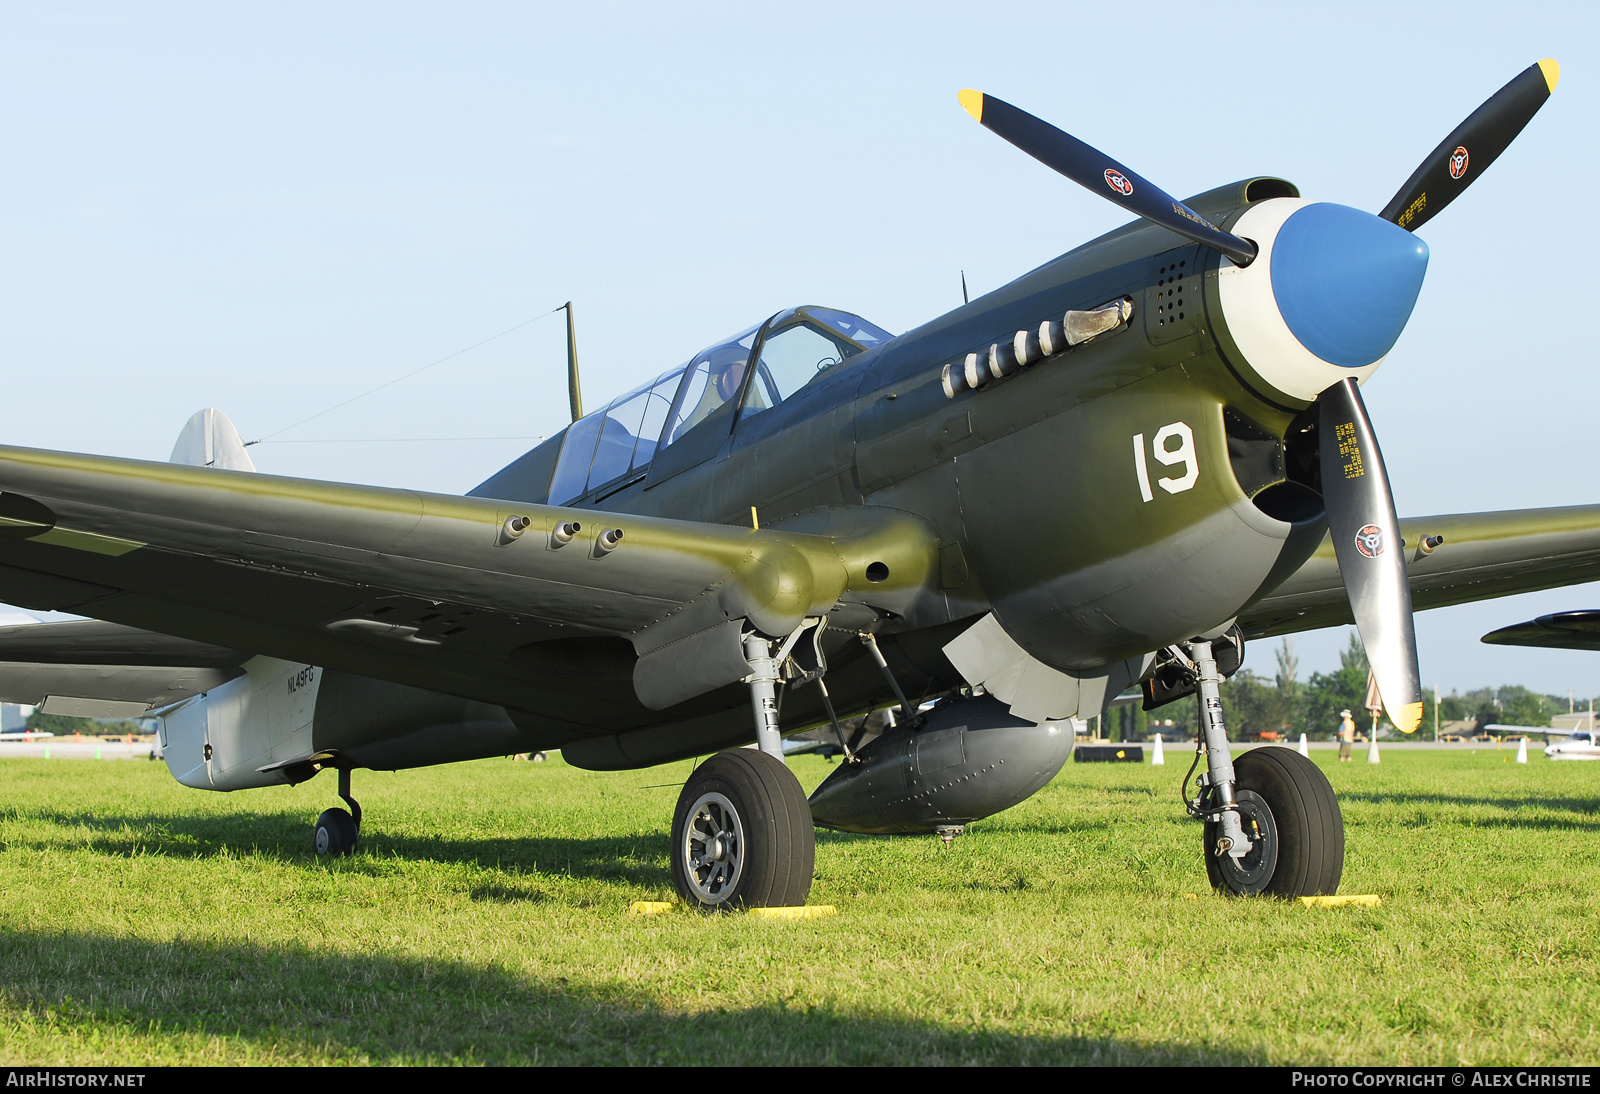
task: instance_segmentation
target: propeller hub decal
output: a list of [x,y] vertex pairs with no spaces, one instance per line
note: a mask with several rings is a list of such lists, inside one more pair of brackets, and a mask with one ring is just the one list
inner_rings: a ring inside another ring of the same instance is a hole
[[1125,197],[1133,195],[1134,189],[1132,182],[1120,172],[1108,167],[1104,172],[1104,178],[1109,187]]
[[1463,146],[1458,146],[1450,156],[1449,165],[1449,172],[1452,179],[1459,180],[1466,174],[1469,161],[1468,150]]
[[1360,528],[1355,535],[1355,544],[1358,550],[1365,558],[1376,558],[1382,555],[1385,549],[1383,529],[1379,526],[1374,524],[1367,524]]

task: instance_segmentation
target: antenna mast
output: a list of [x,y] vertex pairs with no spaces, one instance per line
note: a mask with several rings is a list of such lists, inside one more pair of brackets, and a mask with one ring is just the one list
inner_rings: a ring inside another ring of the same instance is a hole
[[579,375],[575,341],[575,333],[572,302],[568,301],[562,306],[566,312],[566,323],[569,393],[571,419],[574,423],[583,416]]

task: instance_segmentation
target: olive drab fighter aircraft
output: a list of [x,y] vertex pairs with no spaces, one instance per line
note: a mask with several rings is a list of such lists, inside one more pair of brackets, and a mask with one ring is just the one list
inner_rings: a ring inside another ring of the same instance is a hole
[[[1128,211],[1134,220],[947,314],[897,337],[846,311],[797,306],[748,327],[582,418],[461,497],[254,474],[221,416],[199,416],[170,464],[0,447],[0,600],[88,618],[0,632],[5,698],[79,710],[158,710],[167,764],[184,785],[225,791],[304,781],[331,767],[349,809],[329,808],[314,827],[318,852],[349,852],[362,829],[350,774],[557,748],[578,767],[621,770],[711,754],[686,780],[671,822],[670,863],[678,892],[703,907],[804,904],[814,871],[814,825],[864,833],[954,832],[1032,795],[1058,771],[1073,745],[1069,719],[1093,716],[1136,684],[1149,708],[1193,694],[1200,708],[1196,786],[1183,788],[1217,890],[1290,896],[1335,892],[1345,856],[1341,811],[1326,777],[1290,749],[1258,748],[1231,759],[1217,683],[1240,665],[1245,639],[1354,621],[1395,725],[1414,731],[1422,708],[1412,610],[1600,578],[1600,506],[1400,520],[1360,391],[1404,329],[1423,282],[1429,251],[1417,234],[1497,158],[1553,91],[1558,67],[1546,60],[1523,71],[1448,136],[1377,215],[1308,197],[1286,180],[1256,176],[1179,201],[1134,170],[1005,101],[967,90],[959,102],[994,135]],[[808,798],[784,762],[781,735],[892,706],[899,724],[842,762]]]

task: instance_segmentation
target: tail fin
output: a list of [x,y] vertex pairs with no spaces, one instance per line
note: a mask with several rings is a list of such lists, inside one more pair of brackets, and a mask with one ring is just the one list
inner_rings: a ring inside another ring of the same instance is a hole
[[246,451],[241,436],[225,414],[213,408],[207,408],[196,413],[189,419],[178,438],[168,462],[238,471],[255,472],[255,468]]

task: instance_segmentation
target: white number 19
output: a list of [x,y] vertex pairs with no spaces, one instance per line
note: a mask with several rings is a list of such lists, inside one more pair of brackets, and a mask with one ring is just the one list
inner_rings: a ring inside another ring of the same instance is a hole
[[[1156,481],[1168,493],[1174,494],[1188,490],[1194,486],[1198,478],[1198,463],[1196,458],[1192,429],[1182,421],[1164,426],[1157,432],[1151,445],[1151,451],[1157,461],[1166,466],[1183,465],[1184,473],[1176,477],[1162,477]],[[1141,433],[1133,436],[1135,464],[1142,499],[1146,502],[1153,501],[1153,496],[1145,452],[1145,435]],[[1168,442],[1177,437],[1178,446],[1169,449]]]

